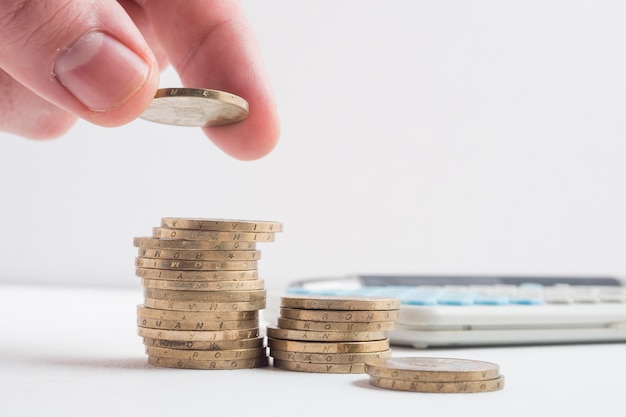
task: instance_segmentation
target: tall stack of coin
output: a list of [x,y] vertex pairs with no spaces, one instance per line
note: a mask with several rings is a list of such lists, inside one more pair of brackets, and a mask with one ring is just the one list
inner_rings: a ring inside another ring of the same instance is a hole
[[268,326],[267,331],[269,351],[274,366],[282,369],[305,372],[330,373],[363,373],[366,361],[374,359],[387,358],[391,356],[390,344],[386,332],[395,328],[399,312],[400,303],[399,299],[376,297],[301,296],[286,296],[281,298],[280,315],[277,319],[277,324]]
[[163,218],[160,227],[154,227],[152,236],[134,238],[134,245],[140,249],[136,262],[136,275],[142,279],[144,291],[144,304],[137,307],[138,334],[143,337],[149,364],[165,367],[201,369],[236,369],[262,367],[269,363],[264,338],[259,332],[259,311],[267,305],[264,281],[259,278],[257,265],[261,255],[255,246],[259,242],[272,242],[276,232],[282,232],[282,223],[261,221],[175,218]]
[[405,391],[437,393],[470,393],[496,391],[504,388],[504,376],[500,374],[498,365],[490,362],[452,358],[408,357],[404,358],[394,358],[369,361],[365,366],[365,371],[370,377],[370,384],[382,388]]

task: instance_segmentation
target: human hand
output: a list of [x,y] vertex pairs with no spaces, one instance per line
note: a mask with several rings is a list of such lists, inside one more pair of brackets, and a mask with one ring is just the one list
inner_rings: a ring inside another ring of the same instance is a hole
[[150,103],[159,85],[159,72],[171,62],[186,87],[223,90],[244,97],[249,103],[250,113],[248,118],[236,124],[203,128],[205,132],[218,147],[235,158],[249,160],[260,158],[272,150],[278,139],[280,128],[274,100],[255,37],[237,0],[1,0],[0,6],[0,130],[36,139],[52,138],[65,133],[79,117],[100,126],[118,126],[136,119]]

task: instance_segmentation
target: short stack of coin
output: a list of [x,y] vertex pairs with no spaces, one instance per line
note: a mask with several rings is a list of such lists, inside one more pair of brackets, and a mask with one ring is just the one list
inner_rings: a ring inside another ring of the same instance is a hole
[[268,365],[267,347],[259,330],[259,310],[266,307],[266,293],[263,280],[259,279],[257,266],[261,254],[256,248],[257,242],[272,242],[275,232],[282,232],[282,224],[276,222],[210,219],[163,218],[160,227],[153,228],[153,236],[134,238],[134,245],[140,250],[136,262],[136,275],[142,279],[144,291],[144,304],[137,307],[138,334],[143,337],[149,364],[165,367],[197,369],[239,369],[260,367]]
[[280,314],[275,325],[267,326],[268,344],[274,367],[294,371],[324,373],[364,373],[365,361],[391,357],[391,351],[387,331],[395,328],[399,313],[400,301],[393,298],[371,297],[304,296],[286,296],[281,298]]
[[370,377],[370,384],[377,387],[395,390],[418,392],[439,393],[466,393],[487,392],[501,390],[504,386],[504,376],[500,374],[499,366],[495,363],[474,360],[451,358],[406,357],[404,358],[393,358],[370,361],[365,365],[365,371]]

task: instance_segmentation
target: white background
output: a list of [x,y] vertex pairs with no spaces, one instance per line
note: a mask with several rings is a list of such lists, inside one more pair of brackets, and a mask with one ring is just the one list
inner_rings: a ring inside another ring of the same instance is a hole
[[[468,273],[625,274],[625,223],[626,87],[626,6],[620,2],[542,0],[519,2],[485,1],[308,1],[248,0],[243,2],[258,36],[279,103],[283,129],[280,144],[270,156],[254,162],[239,162],[220,152],[198,129],[152,124],[141,119],[121,128],[108,129],[80,122],[66,136],[50,142],[36,142],[0,133],[0,281],[123,286],[135,286],[133,237],[148,235],[164,216],[273,220],[284,222],[285,230],[274,243],[264,243],[259,268],[268,288],[280,288],[295,279],[356,273]],[[178,86],[177,76],[169,70],[162,77],[162,87]]]

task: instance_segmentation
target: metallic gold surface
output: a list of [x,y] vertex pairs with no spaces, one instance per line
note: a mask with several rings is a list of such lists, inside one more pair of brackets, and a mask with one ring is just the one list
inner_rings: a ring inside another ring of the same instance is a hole
[[246,281],[258,279],[258,269],[231,271],[183,271],[167,269],[151,268],[146,268],[136,267],[136,275],[141,278],[160,280],[183,281]]
[[215,90],[196,88],[160,88],[156,93],[152,101],[140,117],[146,120],[162,124],[203,127],[224,125],[238,122],[248,117],[248,104],[246,100],[231,93]]
[[308,321],[331,322],[361,322],[384,321],[396,321],[399,316],[399,310],[375,311],[364,311],[360,310],[350,311],[315,310],[280,308],[280,316],[284,318]]
[[246,320],[212,321],[174,320],[168,320],[137,317],[137,326],[154,329],[173,330],[205,331],[224,330],[232,330],[253,329],[259,327],[259,319]]
[[226,302],[205,302],[183,301],[161,300],[149,298],[144,298],[144,304],[146,307],[159,309],[185,311],[189,312],[202,311],[210,312],[211,311],[241,311],[260,310],[266,308],[266,300],[245,302],[234,302],[230,303]]
[[133,239],[133,246],[140,248],[177,250],[181,249],[188,250],[252,250],[256,249],[256,243],[248,241],[231,241],[227,242],[223,241],[194,240],[180,239],[164,239],[152,237],[137,237]]
[[215,231],[204,231],[184,229],[177,229],[158,227],[153,227],[153,237],[164,239],[203,240],[201,241],[218,241],[231,242],[235,241],[252,242],[272,242],[275,238],[275,234],[266,232],[237,232]]
[[504,376],[500,376],[494,379],[478,381],[456,382],[437,382],[411,381],[383,378],[370,376],[369,383],[374,386],[381,388],[404,391],[431,393],[469,393],[488,392],[500,390],[504,388]]
[[265,339],[261,336],[252,338],[235,340],[209,341],[188,341],[163,339],[143,338],[144,345],[152,347],[161,347],[173,349],[190,350],[221,350],[244,349],[249,349],[263,347]]
[[188,350],[172,349],[148,346],[146,349],[146,353],[150,356],[165,358],[206,361],[217,360],[250,359],[264,358],[267,357],[267,351],[266,347],[246,349],[218,350]]
[[266,290],[230,291],[198,291],[176,290],[169,290],[149,288],[144,288],[144,297],[149,298],[163,300],[201,302],[208,303],[213,302],[220,303],[231,302],[260,301],[266,299]]
[[391,349],[378,352],[362,353],[311,353],[284,351],[275,349],[270,349],[269,353],[271,357],[281,360],[313,363],[336,364],[359,363],[365,363],[370,360],[383,359],[391,357],[392,353]]
[[304,296],[285,296],[281,298],[281,307],[314,310],[336,310],[340,311],[345,310],[368,310],[398,310],[400,307],[400,300],[395,298],[371,297],[326,296],[319,296],[308,295]]
[[155,366],[172,368],[187,369],[217,370],[242,369],[258,368],[268,366],[268,358],[243,359],[221,360],[210,360],[206,361],[166,358],[150,356],[148,358],[148,363]]
[[256,250],[195,250],[181,249],[177,250],[159,249],[139,248],[138,252],[138,256],[145,258],[152,258],[176,260],[215,261],[253,261],[261,259],[261,252]]
[[241,311],[179,311],[163,309],[151,308],[141,305],[137,305],[137,317],[166,320],[187,321],[196,321],[200,322],[215,321],[248,320],[259,320],[259,310]]
[[364,372],[364,363],[337,364],[315,363],[292,361],[288,361],[277,359],[273,359],[273,366],[280,369],[302,372],[337,374],[360,374]]
[[255,338],[259,336],[259,329],[257,328],[252,329],[234,330],[204,331],[190,331],[168,330],[154,329],[139,327],[137,328],[139,336],[154,339],[189,341],[198,341],[207,342],[211,341],[234,340]]
[[310,342],[276,339],[267,337],[269,349],[275,349],[285,351],[315,353],[365,353],[382,351],[390,348],[389,339],[374,341],[352,342]]
[[136,257],[135,263],[135,267],[146,268],[165,269],[182,271],[186,270],[205,271],[236,270],[250,270],[257,269],[257,261],[195,261],[175,260],[159,259]]
[[284,329],[273,326],[267,326],[267,336],[276,339],[290,340],[307,341],[332,342],[368,341],[379,340],[383,340],[387,338],[386,332],[326,332],[303,330]]
[[162,280],[142,279],[142,286],[145,288],[150,288],[167,290],[196,291],[244,291],[264,289],[264,280],[233,281],[178,281]]
[[265,221],[243,220],[213,219],[176,218],[172,217],[162,218],[161,226],[168,228],[185,229],[200,230],[242,232],[283,232],[283,225],[279,222]]
[[399,357],[376,361],[372,361],[367,364],[366,373],[375,377],[412,381],[445,382],[461,382],[487,380],[491,380],[499,377],[499,366],[494,363],[474,360],[451,358],[423,357]]
[[321,322],[290,319],[279,317],[277,319],[277,326],[282,329],[305,330],[313,331],[336,332],[361,332],[384,331],[394,330],[397,326],[396,321],[368,322]]

